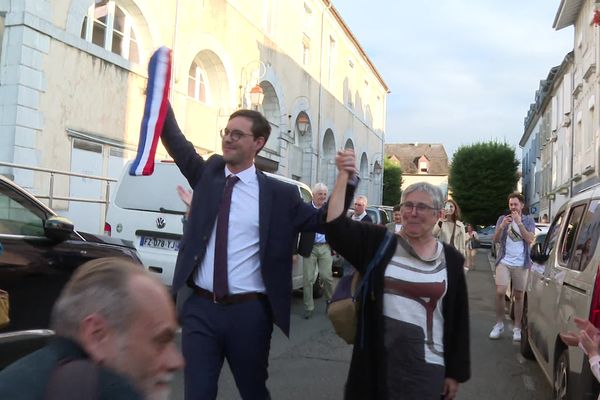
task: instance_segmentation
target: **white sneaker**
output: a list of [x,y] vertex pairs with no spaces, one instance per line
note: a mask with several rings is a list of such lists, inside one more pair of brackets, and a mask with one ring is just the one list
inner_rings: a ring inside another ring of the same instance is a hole
[[496,323],[493,328],[489,335],[489,338],[492,339],[499,339],[504,330],[504,324],[502,323]]
[[518,342],[522,341],[521,340],[521,329],[519,328],[513,328],[513,341]]

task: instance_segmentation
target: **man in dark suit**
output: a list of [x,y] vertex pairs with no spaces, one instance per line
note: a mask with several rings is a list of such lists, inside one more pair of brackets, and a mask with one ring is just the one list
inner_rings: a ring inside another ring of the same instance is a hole
[[[332,266],[333,260],[331,249],[327,243],[324,234],[316,233],[301,233],[298,249],[298,253],[303,257],[303,289],[304,311],[304,318],[307,319],[311,318],[314,310],[313,289],[317,274],[317,268],[323,287],[325,296],[327,300],[331,299],[333,291],[333,283]],[[327,199],[328,187],[323,183],[318,183],[313,186],[312,191],[313,198],[312,205],[315,209],[320,209],[325,203]]]
[[242,399],[269,399],[270,395],[266,387],[268,359],[273,322],[288,336],[290,323],[292,254],[299,231],[316,231],[323,222],[322,212],[303,202],[295,187],[268,177],[255,168],[254,158],[268,140],[271,128],[264,116],[257,111],[239,110],[231,114],[226,128],[221,131],[223,155],[213,155],[205,161],[181,132],[170,106],[161,137],[164,145],[193,189],[193,196],[188,220],[178,255],[172,289],[177,294],[182,326],[182,348],[185,359],[185,399],[216,399],[219,376],[225,357],[229,363]]

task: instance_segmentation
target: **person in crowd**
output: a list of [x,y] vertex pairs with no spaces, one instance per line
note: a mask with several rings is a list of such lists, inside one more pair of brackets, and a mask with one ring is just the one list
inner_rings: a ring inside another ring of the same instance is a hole
[[445,203],[441,218],[434,226],[433,233],[435,237],[457,249],[463,256],[466,256],[465,245],[465,227],[461,219],[460,209],[457,203],[452,199],[448,199]]
[[466,261],[465,266],[466,270],[475,269],[475,259],[477,252],[477,243],[479,242],[479,238],[477,233],[471,224],[467,224],[466,243],[465,247],[466,257]]
[[401,231],[402,227],[400,205],[395,205],[393,208],[392,213],[393,221],[385,225],[390,232],[398,234]]
[[548,224],[550,222],[549,219],[549,218],[547,214],[543,214],[543,216],[541,218],[540,222],[543,223]]
[[502,215],[498,218],[492,243],[498,243],[495,268],[495,275],[496,291],[495,295],[496,315],[496,322],[489,335],[489,339],[499,339],[504,330],[504,316],[505,294],[509,284],[512,280],[512,294],[515,300],[514,307],[513,341],[521,341],[521,322],[523,307],[523,294],[526,286],[528,269],[531,265],[530,254],[530,246],[534,239],[535,223],[532,217],[523,213],[524,203],[524,198],[522,194],[515,192],[509,195],[508,202],[510,212],[506,215]]
[[302,201],[296,187],[269,177],[256,168],[254,160],[269,138],[271,130],[269,122],[260,112],[241,109],[231,114],[221,136],[222,155],[214,155],[204,160],[179,129],[172,109],[169,105],[160,139],[193,190],[189,220],[183,235],[175,269],[172,289],[177,295],[177,305],[182,326],[182,349],[185,360],[184,379],[185,398],[209,400],[217,397],[219,378],[223,362],[227,359],[241,397],[245,399],[266,399],[270,396],[266,386],[270,343],[274,322],[288,336],[290,325],[292,257],[299,231],[315,232],[323,223],[322,211]]
[[[325,296],[327,300],[331,299],[333,288],[333,279],[332,266],[333,260],[331,249],[325,239],[325,235],[321,233],[302,233],[299,240],[298,252],[303,258],[303,284],[304,318],[308,319],[312,317],[314,309],[313,288],[318,272],[322,283]],[[313,196],[312,205],[315,209],[320,209],[325,203],[327,199],[328,189],[324,183],[316,183],[312,189]]]
[[169,293],[161,283],[147,273],[141,266],[119,258],[106,258],[90,261],[79,267],[64,288],[53,308],[51,325],[57,335],[43,348],[17,361],[0,372],[0,399],[36,400],[72,398],[93,398],[101,400],[125,400],[146,399],[167,400],[175,372],[183,367],[183,359],[175,342],[176,332],[178,328],[174,306]]
[[[576,346],[580,347],[588,358],[590,369],[596,380],[600,381],[600,330],[593,325],[589,320],[577,317],[573,318],[575,323],[580,332],[575,332],[561,333],[560,336],[564,343],[570,346]],[[600,400],[600,394],[597,399]]]
[[439,188],[424,182],[412,184],[403,191],[401,201],[402,229],[388,247],[379,248],[388,232],[385,227],[372,224],[361,224],[345,217],[344,200],[346,182],[356,170],[352,150],[338,151],[336,162],[339,172],[328,206],[326,236],[333,249],[345,257],[362,273],[377,253],[383,256],[370,277],[370,287],[361,304],[357,325],[357,343],[354,347],[344,395],[344,399],[410,399],[431,400],[456,398],[459,385],[470,378],[470,353],[468,295],[463,267],[464,258],[456,249],[437,240],[432,234],[433,227],[441,216],[443,196]]
[[185,229],[189,215],[191,205],[191,201],[193,196],[193,190],[186,190],[182,185],[177,185],[176,190],[179,197],[186,207],[186,210],[182,218],[183,229]]
[[373,223],[372,219],[365,210],[368,204],[368,200],[366,196],[360,195],[356,197],[354,204],[354,211],[351,218],[356,221]]

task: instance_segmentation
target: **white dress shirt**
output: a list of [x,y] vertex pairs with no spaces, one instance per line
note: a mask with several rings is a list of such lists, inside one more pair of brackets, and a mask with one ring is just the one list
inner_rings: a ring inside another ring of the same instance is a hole
[[[227,255],[228,263],[228,285],[230,294],[253,292],[266,292],[260,269],[259,242],[259,188],[255,165],[235,175],[241,179],[233,188],[229,219]],[[206,254],[200,266],[196,271],[194,279],[195,284],[209,291],[213,291],[214,260],[216,229],[216,219],[207,247]],[[225,177],[232,173],[225,166]]]

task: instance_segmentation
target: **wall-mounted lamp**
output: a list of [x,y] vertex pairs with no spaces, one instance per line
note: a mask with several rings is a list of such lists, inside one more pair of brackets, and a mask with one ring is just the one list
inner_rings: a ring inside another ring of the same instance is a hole
[[[242,67],[240,72],[239,101],[238,108],[244,108],[250,106],[256,111],[262,104],[264,97],[264,91],[260,85],[260,81],[266,73],[266,65],[260,60],[252,60]],[[254,82],[256,83],[250,90],[249,92],[246,92],[247,88]],[[250,105],[247,104],[247,94],[250,98]]]
[[256,110],[262,104],[264,97],[264,92],[262,88],[259,84],[256,84],[250,91],[250,96],[252,108]]
[[554,193],[551,193],[547,195],[549,201],[550,200],[555,200],[555,196],[556,197]]
[[567,187],[563,187],[558,190],[558,193],[562,195],[567,195],[569,192],[569,188]]
[[297,117],[296,123],[297,129],[300,134],[301,135],[305,135],[308,130],[308,129],[310,122],[306,114],[302,113]]
[[373,171],[375,175],[380,175],[382,173],[383,169],[381,165],[377,160],[374,164]]

